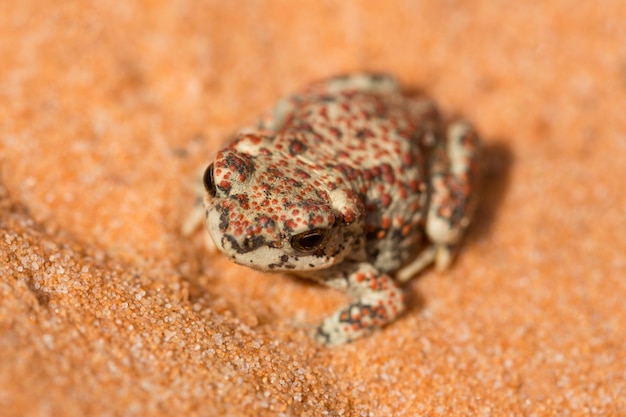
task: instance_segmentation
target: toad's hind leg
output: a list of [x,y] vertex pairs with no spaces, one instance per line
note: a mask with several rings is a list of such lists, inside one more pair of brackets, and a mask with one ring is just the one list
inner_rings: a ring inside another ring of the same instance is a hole
[[336,76],[314,84],[309,88],[313,92],[323,94],[337,94],[352,91],[356,91],[364,93],[383,94],[389,94],[401,92],[401,87],[395,78],[390,75],[382,73],[356,73],[358,74]]
[[451,263],[464,231],[469,224],[476,200],[476,182],[478,175],[478,164],[480,140],[471,126],[464,122],[456,122],[447,126],[445,140],[436,141],[430,163],[430,199],[425,228],[431,244],[426,248],[410,263],[397,272],[396,279],[400,282],[407,281],[433,262],[438,270],[446,269]]
[[430,169],[430,182],[431,198],[426,223],[426,232],[434,247],[434,262],[437,269],[442,270],[447,268],[453,259],[458,244],[471,219],[476,200],[480,139],[469,123],[463,122],[455,122],[447,125],[446,140],[437,145],[432,157]]
[[325,101],[330,96],[352,91],[356,92],[378,94],[391,94],[400,92],[401,88],[396,79],[390,75],[374,73],[356,73],[358,74],[336,76],[315,82],[300,92],[277,102],[271,110],[262,115],[257,124],[256,128],[270,133],[276,132],[281,129],[286,121],[293,113],[300,103],[308,101]]

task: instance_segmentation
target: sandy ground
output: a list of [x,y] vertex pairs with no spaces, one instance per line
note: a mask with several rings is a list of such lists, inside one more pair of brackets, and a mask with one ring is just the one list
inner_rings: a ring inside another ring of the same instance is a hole
[[[0,407],[3,416],[117,415],[238,416],[490,416],[626,416],[626,192],[626,3],[618,0],[597,2],[389,1],[81,1],[3,1],[0,28]],[[461,114],[473,121],[486,140],[484,193],[475,224],[455,266],[444,274],[429,270],[406,286],[411,308],[401,320],[366,339],[337,349],[322,348],[309,339],[302,323],[315,323],[346,300],[338,293],[286,276],[255,273],[205,251],[203,230],[185,238],[179,230],[194,200],[194,178],[229,133],[249,122],[281,96],[319,77],[365,69],[392,72],[409,88],[425,90],[447,114]]]

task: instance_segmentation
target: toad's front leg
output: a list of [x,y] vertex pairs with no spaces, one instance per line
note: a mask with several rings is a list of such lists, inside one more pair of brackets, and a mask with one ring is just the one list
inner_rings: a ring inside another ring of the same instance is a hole
[[390,276],[379,271],[371,265],[366,263],[350,263],[345,266],[332,278],[323,281],[327,285],[342,290],[354,299],[352,303],[338,310],[331,316],[325,319],[317,329],[314,338],[325,345],[339,345],[355,340],[392,321],[404,310],[404,295],[402,291]]

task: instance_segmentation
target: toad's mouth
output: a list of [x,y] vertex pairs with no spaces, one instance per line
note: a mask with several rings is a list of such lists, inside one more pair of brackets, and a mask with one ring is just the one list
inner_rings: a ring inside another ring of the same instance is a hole
[[338,263],[335,258],[324,255],[309,255],[287,254],[284,250],[267,246],[263,246],[251,251],[240,253],[233,249],[232,242],[223,236],[217,246],[231,261],[240,265],[247,266],[260,271],[289,272],[297,273],[303,271],[312,271],[326,269]]

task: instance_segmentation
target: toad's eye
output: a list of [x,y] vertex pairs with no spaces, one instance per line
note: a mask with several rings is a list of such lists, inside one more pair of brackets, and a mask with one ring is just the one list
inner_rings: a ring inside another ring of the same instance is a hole
[[321,248],[325,241],[325,239],[328,234],[328,230],[324,229],[312,229],[314,230],[307,231],[294,236],[291,239],[291,246],[296,250],[302,252],[313,252]]
[[203,177],[203,184],[210,197],[215,197],[217,191],[214,180],[214,165],[215,164],[211,163],[204,172]]

